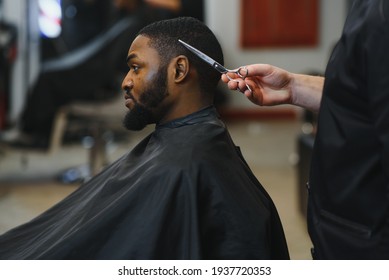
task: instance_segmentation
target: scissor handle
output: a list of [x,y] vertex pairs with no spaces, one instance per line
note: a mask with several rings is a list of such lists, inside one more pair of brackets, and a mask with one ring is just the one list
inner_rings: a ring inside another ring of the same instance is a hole
[[[234,81],[238,82],[238,81],[232,78],[227,74],[229,73],[233,73],[237,74],[240,78],[245,79],[248,75],[248,70],[246,66],[242,66],[234,70],[227,70],[227,72],[225,73],[227,77],[230,81]],[[252,92],[252,90],[248,84],[246,84],[246,88],[251,92]],[[237,90],[238,90],[243,93],[245,92],[243,91],[238,88]]]
[[246,66],[242,66],[240,67],[233,72],[236,73],[240,78],[244,79],[246,78],[248,74],[248,70]]

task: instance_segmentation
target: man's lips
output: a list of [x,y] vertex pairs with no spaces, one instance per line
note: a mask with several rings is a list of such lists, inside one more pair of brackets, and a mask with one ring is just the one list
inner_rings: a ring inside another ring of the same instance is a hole
[[132,109],[135,103],[133,97],[127,94],[125,94],[125,105],[128,109]]

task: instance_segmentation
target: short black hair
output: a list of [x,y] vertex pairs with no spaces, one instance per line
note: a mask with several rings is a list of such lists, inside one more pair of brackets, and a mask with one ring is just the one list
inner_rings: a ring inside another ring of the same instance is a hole
[[199,77],[199,81],[202,91],[213,94],[220,79],[220,73],[218,72],[209,65],[193,54],[178,41],[180,39],[198,49],[208,55],[219,63],[224,64],[223,52],[220,45],[214,33],[201,21],[192,17],[179,17],[171,19],[154,22],[140,30],[138,34],[149,38],[151,47],[155,48],[159,54],[163,63],[167,63],[173,58],[181,54],[187,56],[192,66],[197,70]]

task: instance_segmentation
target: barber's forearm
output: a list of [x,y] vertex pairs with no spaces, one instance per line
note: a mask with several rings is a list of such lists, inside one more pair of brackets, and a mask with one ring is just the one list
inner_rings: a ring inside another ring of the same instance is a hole
[[311,111],[318,112],[320,108],[320,104],[323,90],[324,81],[324,77],[307,75],[299,74],[293,74],[292,93],[292,104],[306,109]]

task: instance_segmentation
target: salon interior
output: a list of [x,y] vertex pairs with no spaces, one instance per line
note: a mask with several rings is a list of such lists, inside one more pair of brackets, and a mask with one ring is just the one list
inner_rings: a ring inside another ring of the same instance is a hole
[[[0,234],[35,217],[78,188],[82,183],[129,150],[154,129],[153,125],[138,132],[126,131],[120,123],[126,111],[119,87],[113,87],[101,94],[101,89],[96,88],[96,99],[76,100],[58,108],[54,115],[49,140],[44,147],[32,145],[13,145],[11,141],[0,141]],[[114,2],[124,2],[111,0],[0,0],[0,136],[4,138],[18,130],[23,109],[29,101],[28,96],[41,73],[60,68],[83,77],[94,74],[83,70],[84,65],[110,51],[123,30],[118,27]],[[242,65],[256,63],[268,63],[294,72],[320,75],[324,73],[326,64],[332,48],[339,36],[351,1],[343,0],[255,0],[204,0],[202,19],[214,32],[222,45],[226,68],[235,68]],[[308,178],[310,155],[314,141],[316,114],[288,105],[264,108],[254,105],[239,92],[230,90],[221,83],[215,103],[228,127],[235,144],[239,146],[250,167],[272,197],[278,209],[284,228],[291,256],[295,260],[311,259],[310,251],[311,245],[307,232],[305,219],[306,197],[305,184]],[[80,83],[66,81],[56,77],[62,85],[71,91]],[[172,17],[179,14],[160,7],[158,16]],[[115,72],[111,82],[120,82],[121,74]],[[108,66],[97,70],[109,78]],[[131,18],[138,11],[134,10],[125,16]],[[42,110],[46,103],[42,99]],[[127,49],[131,42],[125,42]]]

